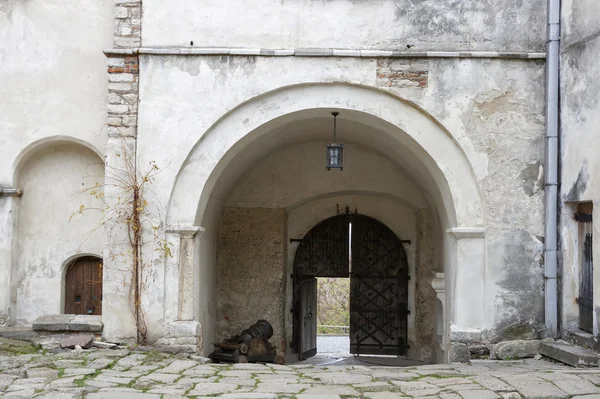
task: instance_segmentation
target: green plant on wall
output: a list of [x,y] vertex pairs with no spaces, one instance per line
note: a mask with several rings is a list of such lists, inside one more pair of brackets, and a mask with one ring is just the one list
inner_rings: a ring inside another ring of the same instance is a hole
[[150,187],[160,170],[153,160],[141,167],[135,153],[123,142],[120,149],[115,155],[120,160],[119,166],[105,165],[105,183],[81,189],[80,194],[87,194],[100,201],[101,206],[95,207],[81,205],[78,210],[71,215],[71,219],[90,211],[101,212],[100,220],[91,233],[101,228],[118,229],[125,227],[126,236],[122,246],[117,244],[114,246],[119,249],[109,248],[109,259],[125,266],[118,274],[124,276],[123,283],[128,289],[131,306],[137,330],[137,343],[141,344],[146,340],[147,329],[142,299],[144,290],[152,276],[151,260],[144,263],[144,251],[149,249],[160,254],[161,257],[172,257],[171,249],[172,244],[166,241],[161,223],[154,222],[158,214],[160,221],[160,207],[156,201],[149,201],[152,193]]

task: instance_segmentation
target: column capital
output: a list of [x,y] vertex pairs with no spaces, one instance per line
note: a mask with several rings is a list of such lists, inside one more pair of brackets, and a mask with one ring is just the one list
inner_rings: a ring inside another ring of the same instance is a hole
[[175,233],[179,234],[183,237],[187,237],[191,238],[195,236],[199,232],[204,232],[205,228],[200,226],[186,225],[182,225],[176,224],[178,225],[171,225],[167,227],[166,231],[169,233]]
[[456,239],[469,238],[485,238],[485,228],[481,227],[455,227],[453,228],[446,229],[446,233],[453,235]]
[[428,277],[428,280],[431,286],[434,290],[436,294],[445,293],[446,286],[445,285],[445,274],[442,272],[437,271],[433,270],[435,271],[431,271]]

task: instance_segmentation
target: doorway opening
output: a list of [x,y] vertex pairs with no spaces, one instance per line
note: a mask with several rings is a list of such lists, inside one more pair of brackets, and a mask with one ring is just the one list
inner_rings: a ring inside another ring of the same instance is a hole
[[593,205],[590,201],[578,205],[576,216],[576,220],[579,225],[580,258],[581,256],[579,275],[580,279],[579,294],[577,301],[579,308],[579,329],[589,333],[593,333],[593,257],[592,253],[593,231],[592,219]]
[[349,335],[350,315],[350,278],[336,278],[322,277],[317,279],[317,353],[339,356],[349,356],[350,339]]
[[317,278],[349,279],[349,353],[356,354],[405,356],[407,350],[408,280],[408,266],[406,254],[401,241],[387,226],[375,219],[364,215],[346,213],[329,218],[314,226],[301,241],[296,253],[294,263],[294,326],[294,341],[291,346],[297,351],[300,360],[306,359],[317,354],[318,304]]
[[65,284],[65,301],[64,314],[98,315],[102,315],[102,259],[91,256],[76,258],[67,268]]

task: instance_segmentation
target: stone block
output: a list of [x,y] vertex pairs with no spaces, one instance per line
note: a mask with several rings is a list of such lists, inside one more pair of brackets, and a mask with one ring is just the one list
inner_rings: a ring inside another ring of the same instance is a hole
[[101,332],[103,329],[102,316],[88,315],[76,315],[69,323],[69,331]]
[[109,82],[121,83],[124,82],[133,82],[134,80],[134,75],[130,73],[115,73],[113,74],[109,74]]
[[452,342],[450,350],[451,350],[450,355],[450,362],[469,363],[471,354],[466,344],[461,342]]
[[111,57],[107,58],[107,66],[110,67],[124,67],[125,63],[123,58],[118,57]]
[[169,337],[175,338],[182,337],[198,337],[201,333],[201,329],[199,321],[176,321],[168,324],[168,333]]
[[489,355],[489,349],[486,345],[482,344],[473,344],[468,346],[468,348],[471,354],[474,355],[482,356]]
[[109,93],[108,96],[108,100],[109,104],[121,104],[123,101],[123,99],[119,94],[115,93]]
[[538,354],[541,340],[517,340],[515,341],[506,341],[496,344],[495,349],[495,353],[498,359],[504,360],[511,359],[531,358]]
[[122,120],[122,124],[125,126],[135,126],[137,123],[137,118],[135,117],[123,117]]
[[489,359],[492,360],[496,360],[497,358],[496,354],[495,349],[496,344],[488,344],[489,354]]
[[69,331],[69,324],[76,315],[68,314],[59,314],[57,315],[43,315],[37,318],[32,324],[33,330],[38,331]]
[[452,325],[450,333],[450,341],[469,343],[478,343],[482,342],[482,333],[480,329],[458,329],[453,326]]
[[529,325],[517,325],[504,328],[500,333],[501,341],[526,340],[536,340],[540,339],[538,331]]
[[124,7],[115,7],[114,10],[114,17],[118,19],[125,19],[129,17],[129,12],[128,8]]
[[136,103],[138,99],[138,95],[133,93],[127,93],[129,94],[124,94],[122,97],[127,103],[132,104]]
[[124,48],[133,47],[139,47],[141,42],[140,38],[130,37],[132,38],[115,37],[115,45],[118,47],[126,47]]
[[90,348],[93,344],[95,339],[93,334],[80,334],[78,335],[73,335],[65,339],[60,342],[60,347],[63,348],[72,349],[76,346],[80,346],[82,348],[86,349]]
[[600,355],[585,349],[571,345],[565,342],[557,341],[559,342],[541,342],[539,348],[539,352],[543,355],[575,367],[600,367]]
[[108,107],[108,112],[111,114],[123,114],[127,113],[129,109],[127,105],[122,105],[124,104],[119,105],[113,104],[109,104]]
[[133,89],[133,85],[130,83],[109,83],[108,86],[109,91],[120,92],[131,92]]

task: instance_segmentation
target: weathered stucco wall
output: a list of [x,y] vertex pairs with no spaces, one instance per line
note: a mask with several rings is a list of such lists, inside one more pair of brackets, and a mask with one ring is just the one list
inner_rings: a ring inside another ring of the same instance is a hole
[[[417,61],[397,60],[391,63],[369,58],[300,57],[186,57],[143,56],[140,64],[146,73],[141,75],[140,136],[138,147],[140,152],[170,167],[158,177],[158,186],[170,187],[188,152],[217,121],[240,104],[256,104],[258,113],[268,113],[271,109],[261,108],[262,98],[252,98],[282,87],[300,83],[339,82],[375,87],[411,101],[421,107],[444,126],[468,157],[479,184],[478,190],[483,199],[487,246],[486,287],[482,303],[486,310],[485,329],[500,331],[508,327],[525,325],[537,328],[542,324],[542,270],[540,266],[543,238],[543,191],[541,186],[543,167],[544,63],[540,61],[466,59],[424,59]],[[234,161],[241,170],[246,170],[293,136],[293,140],[321,141],[331,122],[319,115],[322,128],[316,136],[311,133],[318,127],[308,124],[303,132],[302,127],[282,126],[279,133]],[[366,125],[355,129],[351,139],[377,151],[387,152],[386,144]],[[407,154],[389,155],[431,194],[431,190]],[[212,194],[224,201],[228,197],[228,190]],[[178,146],[171,146],[174,131],[179,133]],[[168,191],[158,193],[164,203],[169,202]],[[401,79],[391,78],[404,70],[409,72]],[[286,168],[288,160],[284,158],[276,168]],[[218,151],[206,147],[207,158]],[[286,70],[285,74],[272,75],[272,70]],[[340,108],[346,107],[345,99],[340,99]],[[445,168],[453,171],[455,166],[450,163]],[[215,140],[213,145],[223,145],[222,140]],[[298,97],[298,102],[311,100]],[[513,242],[507,238],[520,236]],[[199,165],[204,159],[194,161]]]
[[534,50],[544,48],[544,0],[518,1],[502,0],[491,3],[474,0],[426,1],[386,0],[375,3],[363,0],[317,1],[310,0],[292,1],[259,0],[251,3],[241,0],[228,1],[226,6],[215,0],[203,1],[201,5],[192,0],[179,2],[177,7],[167,7],[159,0],[144,0],[142,42],[145,46],[188,46],[192,40],[195,46],[206,47],[293,48],[298,47],[375,48],[414,49],[420,52],[427,49],[440,50],[475,49],[480,50]]
[[284,209],[276,208],[237,208],[225,207],[223,211],[218,233],[216,290],[217,306],[216,342],[240,333],[261,318],[268,320],[275,330],[270,342],[277,347],[280,354],[285,354],[285,346],[283,322],[284,305],[283,301],[286,248],[285,240],[286,234],[286,218]]
[[[17,182],[13,181],[15,170],[26,155],[35,145],[61,136],[85,144],[102,155],[106,138],[104,131],[106,108],[106,89],[108,84],[105,72],[106,61],[101,49],[112,46],[112,0],[68,0],[59,2],[3,0],[0,5],[0,96],[2,103],[0,114],[0,187],[13,187]],[[14,267],[11,259],[20,255],[12,253],[17,206],[22,199],[0,197],[0,281],[7,282],[11,280],[11,271]],[[0,312],[5,312],[10,304],[9,291],[0,287]],[[42,246],[51,238],[42,236]],[[37,204],[37,208],[44,208],[44,204]],[[33,263],[40,263],[44,259],[40,258]]]
[[106,120],[106,99],[107,93],[106,60],[101,50],[112,45],[112,0],[69,0],[57,2],[5,0],[0,3],[0,60],[2,67],[0,71],[0,96],[3,100],[3,109],[0,115],[0,176],[0,183],[11,184],[15,159],[32,142],[57,135],[74,137],[86,141],[102,151],[106,137],[103,133]]
[[[579,296],[579,285],[581,261],[578,223],[574,219],[576,204],[580,202],[594,201],[593,257],[600,260],[600,232],[598,227],[600,218],[600,157],[598,157],[598,126],[600,126],[600,105],[597,94],[600,90],[600,66],[598,62],[600,55],[600,28],[598,16],[600,9],[600,3],[590,0],[563,0],[562,5],[561,92],[561,127],[561,174],[560,199],[562,204],[560,226],[562,268],[561,289],[563,330],[578,330],[579,309],[575,299]],[[600,334],[600,268],[594,267],[594,336]]]
[[102,256],[104,240],[103,227],[99,224],[102,217],[101,211],[88,211],[83,214],[71,215],[78,212],[80,206],[103,209],[102,202],[87,192],[80,192],[84,188],[104,184],[104,169],[102,161],[95,153],[79,145],[59,143],[35,153],[23,166],[19,173],[17,181],[24,192],[18,207],[18,224],[15,245],[15,260],[12,299],[16,304],[16,318],[19,323],[30,323],[40,315],[64,313],[63,300],[65,269],[69,260],[77,256],[88,254]]
[[[436,239],[434,231],[434,223],[435,217],[431,210],[426,208],[419,210],[416,214],[416,223],[417,237],[416,246],[415,307],[415,314],[416,346],[413,357],[426,362],[432,360],[434,355],[434,341],[437,337],[434,336],[434,328],[436,320],[435,305],[437,298],[435,292],[429,282],[433,270],[440,270],[440,266],[436,258]],[[437,244],[439,249],[439,240]]]

